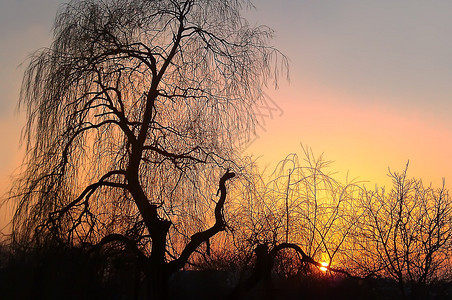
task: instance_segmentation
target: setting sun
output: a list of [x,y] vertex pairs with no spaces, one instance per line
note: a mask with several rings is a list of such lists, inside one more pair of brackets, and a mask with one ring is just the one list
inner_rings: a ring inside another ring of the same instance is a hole
[[326,262],[321,262],[320,264],[324,267],[320,267],[319,269],[324,272],[325,272],[329,269],[327,267],[330,265]]

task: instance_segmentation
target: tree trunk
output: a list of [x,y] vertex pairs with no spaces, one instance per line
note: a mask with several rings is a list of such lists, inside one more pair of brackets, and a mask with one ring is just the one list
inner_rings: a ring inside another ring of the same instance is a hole
[[166,241],[167,236],[171,223],[169,220],[157,219],[153,221],[152,233],[150,233],[152,241],[151,255],[149,259],[149,265],[150,287],[149,285],[151,299],[167,299],[168,293],[167,284],[170,276],[165,259]]
[[240,299],[244,296],[260,282],[263,281],[263,288],[265,292],[266,299],[274,299],[273,284],[271,278],[271,273],[272,259],[269,253],[267,244],[259,244],[255,250],[256,256],[256,260],[254,268],[251,275],[248,279],[243,282],[240,282],[229,296],[229,299],[233,300]]

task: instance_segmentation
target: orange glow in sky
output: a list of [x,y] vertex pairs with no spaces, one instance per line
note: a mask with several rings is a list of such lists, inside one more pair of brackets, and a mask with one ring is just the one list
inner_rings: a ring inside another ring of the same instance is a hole
[[[283,113],[266,120],[265,126],[257,130],[258,137],[244,152],[259,158],[259,164],[274,166],[288,154],[295,152],[302,154],[300,143],[311,148],[316,155],[324,154],[324,159],[334,161],[332,171],[338,171],[338,179],[347,177],[365,181],[367,185],[389,185],[388,170],[402,171],[409,159],[408,176],[423,179],[424,183],[439,186],[445,177],[448,188],[452,179],[452,71],[452,17],[452,2],[446,1],[432,3],[420,0],[342,1],[305,1],[283,0],[279,1],[262,0],[254,2],[257,9],[246,13],[251,24],[265,24],[276,30],[272,44],[290,59],[290,85],[282,79],[278,90],[266,91]],[[10,176],[22,161],[22,151],[19,147],[19,138],[25,115],[15,113],[24,67],[17,67],[35,50],[49,45],[51,38],[50,30],[54,16],[63,0],[21,1],[0,1],[0,67],[0,87],[2,94],[0,101],[0,195],[4,194],[11,182]],[[7,223],[3,207],[0,211],[0,229]]]
[[[310,147],[318,155],[324,153],[324,159],[335,161],[332,165],[333,171],[338,171],[344,178],[349,171],[349,179],[356,178],[369,184],[389,185],[388,168],[392,171],[401,171],[409,160],[409,176],[423,179],[425,184],[431,183],[438,187],[444,178],[452,178],[452,131],[443,123],[436,120],[431,116],[417,112],[401,113],[387,106],[373,104],[369,105],[361,104],[351,96],[332,91],[314,91],[305,86],[303,95],[273,92],[271,96],[283,111],[283,115],[267,121],[265,130],[258,131],[259,138],[247,149],[247,153],[254,154],[262,165],[273,164],[292,152],[302,153],[300,143]],[[290,85],[288,91],[294,90]]]

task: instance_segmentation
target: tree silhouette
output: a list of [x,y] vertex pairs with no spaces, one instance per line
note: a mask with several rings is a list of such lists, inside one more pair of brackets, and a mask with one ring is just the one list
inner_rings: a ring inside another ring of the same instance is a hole
[[163,297],[165,282],[171,274],[184,266],[196,249],[224,228],[223,209],[226,199],[226,181],[236,175],[228,169],[240,170],[237,144],[249,135],[255,124],[253,105],[262,98],[262,88],[271,79],[276,85],[279,72],[287,70],[286,59],[267,43],[273,32],[267,27],[250,27],[241,15],[241,9],[251,4],[246,1],[176,0],[149,1],[143,0],[70,1],[58,14],[54,26],[54,39],[51,46],[33,54],[23,79],[20,105],[26,108],[28,121],[24,131],[27,153],[22,173],[11,190],[11,196],[17,200],[17,209],[13,221],[13,238],[16,243],[56,241],[71,245],[93,245],[97,248],[110,244],[119,244],[143,257],[147,263],[146,273],[151,280],[153,296]]
[[[355,204],[361,188],[354,181],[343,183],[337,180],[330,168],[331,161],[324,160],[322,156],[315,156],[311,149],[307,147],[302,147],[304,155],[300,156],[294,153],[288,155],[278,163],[270,176],[260,175],[249,176],[250,183],[234,190],[233,194],[241,193],[234,199],[241,199],[242,205],[233,206],[235,216],[240,216],[235,221],[231,219],[230,225],[238,229],[233,232],[238,247],[237,252],[251,252],[257,245],[266,244],[271,248],[283,244],[295,244],[305,251],[307,257],[336,266],[344,267],[340,262],[345,258],[344,253],[353,233],[360,208]],[[300,259],[287,256],[287,264],[275,264],[275,269],[279,269],[286,275],[300,273]],[[304,264],[308,272],[312,264]],[[290,255],[296,252],[290,251]]]
[[408,164],[402,173],[392,172],[388,173],[393,182],[393,187],[387,191],[383,189],[369,190],[363,189],[359,199],[362,212],[357,223],[354,236],[354,249],[349,249],[349,264],[351,268],[364,274],[375,274],[395,280],[402,295],[407,295],[415,299],[425,299],[428,295],[428,289],[435,283],[441,281],[450,281],[450,254],[452,243],[452,202],[444,183],[441,188],[434,188],[430,186],[424,186],[421,180],[407,177]]

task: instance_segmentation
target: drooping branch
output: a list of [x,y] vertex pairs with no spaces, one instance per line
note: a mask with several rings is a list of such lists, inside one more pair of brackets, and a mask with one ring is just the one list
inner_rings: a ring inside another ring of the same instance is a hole
[[272,289],[271,272],[276,257],[279,251],[286,249],[290,249],[294,250],[301,255],[301,262],[308,263],[319,268],[324,268],[329,271],[343,274],[350,278],[357,279],[364,279],[373,275],[372,273],[365,277],[354,276],[345,270],[329,267],[331,266],[325,266],[320,263],[305,253],[305,252],[301,247],[296,244],[290,243],[282,243],[279,244],[269,251],[267,244],[260,244],[255,248],[256,260],[255,265],[250,277],[237,285],[229,296],[230,299],[238,299],[243,294],[249,291],[254,287],[262,280],[264,280],[264,285],[267,293],[272,299]]
[[144,146],[143,149],[146,150],[150,150],[155,152],[174,161],[177,160],[182,160],[186,159],[192,161],[192,162],[203,163],[207,163],[208,157],[214,153],[205,153],[205,157],[204,159],[195,157],[196,156],[190,155],[193,153],[202,150],[198,146],[186,152],[178,154],[169,152],[169,151],[163,149],[156,146],[152,146],[150,145],[148,146]]
[[226,181],[234,177],[236,173],[230,172],[227,170],[220,180],[217,195],[220,194],[220,197],[215,207],[214,213],[215,217],[215,222],[213,226],[204,231],[196,233],[191,236],[190,242],[186,245],[179,258],[169,263],[169,268],[170,272],[177,270],[183,267],[188,260],[191,254],[203,243],[207,243],[211,237],[215,235],[219,232],[224,230],[226,225],[224,220],[223,213],[223,209],[226,198],[227,193],[225,185]]
[[126,189],[128,185],[115,182],[105,181],[110,177],[114,175],[125,175],[125,172],[122,170],[117,170],[113,171],[110,171],[100,178],[98,182],[92,184],[86,187],[78,197],[68,204],[62,208],[49,214],[49,219],[46,224],[53,224],[72,208],[78,205],[81,201],[85,199],[85,201],[90,198],[91,195],[99,188],[103,186],[114,187]]
[[291,243],[281,243],[273,248],[269,253],[271,263],[273,264],[275,258],[278,252],[284,249],[292,249],[294,250],[301,255],[301,262],[305,262],[313,265],[319,268],[324,268],[330,271],[343,274],[351,278],[355,278],[357,279],[362,277],[358,277],[351,274],[345,270],[334,268],[329,266],[325,266],[315,260],[304,252],[301,248],[301,247],[295,244]]
[[100,242],[93,246],[90,252],[97,252],[101,250],[101,248],[110,243],[117,242],[119,242],[123,244],[130,250],[135,253],[141,262],[144,263],[147,261],[147,258],[139,248],[137,247],[136,242],[129,238],[125,236],[120,234],[114,233],[115,234],[110,234],[102,238]]

